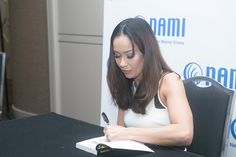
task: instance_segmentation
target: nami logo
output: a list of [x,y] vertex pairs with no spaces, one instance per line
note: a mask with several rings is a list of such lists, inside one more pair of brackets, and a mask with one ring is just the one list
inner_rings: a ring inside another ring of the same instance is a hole
[[184,18],[171,18],[173,17],[165,18],[153,18],[153,17],[149,19],[149,23],[151,27],[156,35],[157,36],[164,36],[181,37],[185,37],[185,31],[186,19]]
[[184,69],[184,79],[186,79],[197,76],[202,76],[203,74],[202,67],[201,69],[200,65],[194,62],[191,62],[187,64]]
[[230,141],[230,146],[232,147],[236,147],[236,119],[234,119],[231,123],[230,127],[230,131],[233,138],[232,137],[233,141]]
[[167,44],[180,45],[184,45],[185,43],[186,29],[186,25],[187,19],[183,17],[161,17],[159,18],[151,17],[145,20],[148,22],[154,33],[158,38],[159,45],[160,44]]
[[232,68],[219,67],[215,67],[211,65],[207,65],[204,67],[200,66],[198,63],[194,62],[190,62],[185,66],[183,74],[184,75],[184,79],[186,79],[197,76],[206,76],[211,78],[217,81],[227,88],[229,88],[235,90],[236,88],[236,69]]

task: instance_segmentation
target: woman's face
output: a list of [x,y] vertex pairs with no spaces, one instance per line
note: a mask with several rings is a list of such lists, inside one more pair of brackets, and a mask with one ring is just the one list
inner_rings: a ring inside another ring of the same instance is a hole
[[142,73],[144,60],[143,55],[135,44],[134,45],[134,51],[132,45],[132,44],[128,37],[126,35],[122,35],[114,38],[113,45],[113,50],[115,58],[115,60],[118,66],[121,70],[127,79],[135,79],[133,80],[137,83],[139,83],[142,78]]

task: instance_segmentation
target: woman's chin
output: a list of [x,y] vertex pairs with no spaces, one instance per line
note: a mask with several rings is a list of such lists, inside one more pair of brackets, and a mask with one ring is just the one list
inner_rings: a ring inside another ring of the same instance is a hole
[[128,79],[133,79],[133,76],[125,74],[127,75],[124,76]]

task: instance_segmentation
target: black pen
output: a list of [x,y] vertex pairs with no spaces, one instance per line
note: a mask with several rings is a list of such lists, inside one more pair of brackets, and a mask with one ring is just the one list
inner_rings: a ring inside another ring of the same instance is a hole
[[109,124],[109,120],[107,116],[103,111],[101,114],[103,118],[103,119],[107,124],[108,126]]

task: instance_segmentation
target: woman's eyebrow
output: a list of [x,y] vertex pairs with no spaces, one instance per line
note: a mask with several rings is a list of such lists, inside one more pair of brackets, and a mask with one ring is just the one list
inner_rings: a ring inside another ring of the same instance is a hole
[[112,51],[115,53],[126,53],[133,52],[132,48],[131,50],[128,50],[121,52],[114,50]]

